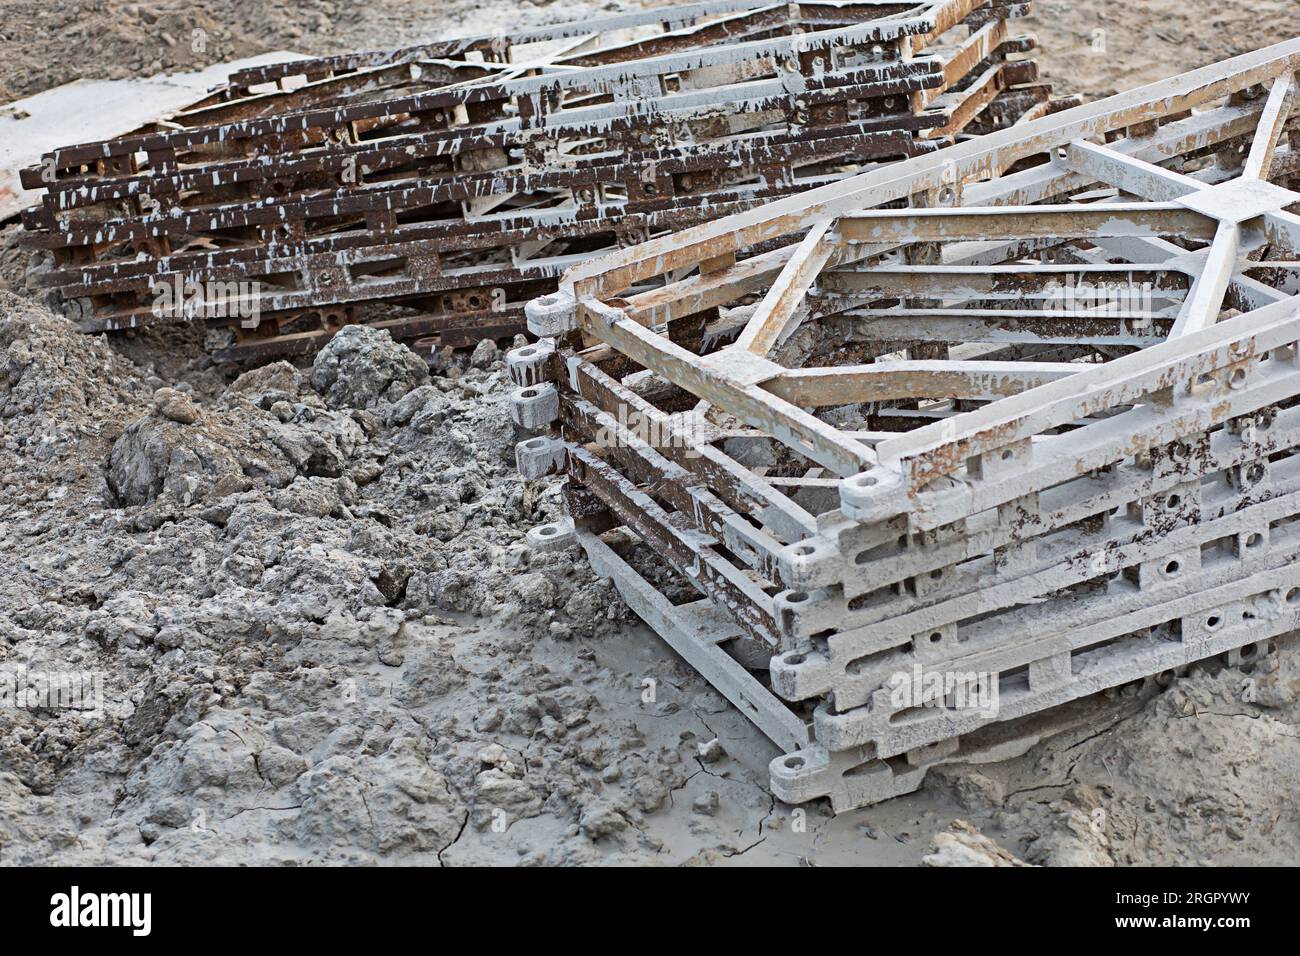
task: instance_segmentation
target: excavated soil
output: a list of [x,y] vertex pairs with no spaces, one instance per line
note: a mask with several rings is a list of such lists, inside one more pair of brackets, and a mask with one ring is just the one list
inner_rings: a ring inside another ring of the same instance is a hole
[[[240,369],[213,365],[193,328],[111,340],[86,336],[24,295],[23,263],[8,231],[0,249],[0,669],[102,673],[103,713],[0,707],[0,863],[496,863],[1098,865],[1289,863],[1300,854],[1300,658],[1290,645],[1242,668],[1193,668],[1161,693],[999,765],[937,769],[922,792],[834,818],[823,805],[793,808],[775,802],[765,788],[771,745],[634,617],[577,552],[535,553],[523,546],[525,531],[560,514],[556,479],[526,482],[514,472],[507,376],[496,344],[431,364],[376,330],[347,328],[313,361]],[[457,2],[427,9],[400,3],[203,3],[34,3],[17,0],[0,30],[0,87],[21,96],[78,76],[140,75],[286,47],[315,52],[402,43],[465,29],[557,17],[559,7]],[[1038,1],[1045,70],[1061,89],[1100,95],[1300,32],[1296,5]],[[179,59],[195,22],[216,40],[198,62]],[[1096,59],[1092,30],[1105,29],[1110,59]]]

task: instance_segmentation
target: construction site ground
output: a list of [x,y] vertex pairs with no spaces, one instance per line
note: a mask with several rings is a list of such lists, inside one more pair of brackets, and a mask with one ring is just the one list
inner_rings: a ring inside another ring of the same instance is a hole
[[[176,326],[118,339],[87,337],[33,301],[12,225],[0,233],[0,656],[6,667],[104,672],[105,715],[0,710],[0,863],[726,864],[939,864],[1016,859],[1042,865],[1283,864],[1300,854],[1300,662],[1292,651],[1243,670],[1197,667],[1147,702],[1116,709],[1114,721],[1048,739],[1017,760],[981,767],[946,766],[932,772],[922,792],[848,814],[776,804],[766,786],[771,744],[631,614],[577,552],[532,553],[523,533],[560,515],[558,479],[526,482],[515,473],[504,353],[492,343],[432,366],[380,332],[349,327],[313,360],[248,367],[214,364],[196,327]],[[422,7],[392,0],[362,6],[325,2],[14,3],[0,29],[0,104],[78,78],[147,77],[283,48],[316,54],[378,47],[619,9],[618,4],[453,2]],[[1300,9],[1290,0],[1214,3],[1203,0],[1037,0],[1038,59],[1058,91],[1096,98],[1300,34]]]

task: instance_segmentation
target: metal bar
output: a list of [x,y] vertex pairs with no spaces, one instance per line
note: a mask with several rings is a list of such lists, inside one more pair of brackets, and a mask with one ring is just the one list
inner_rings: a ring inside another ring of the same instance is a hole
[[795,315],[808,289],[835,250],[837,240],[827,234],[833,225],[829,220],[815,225],[793,252],[736,341],[736,347],[760,356],[767,356],[780,339],[791,330],[795,322]]

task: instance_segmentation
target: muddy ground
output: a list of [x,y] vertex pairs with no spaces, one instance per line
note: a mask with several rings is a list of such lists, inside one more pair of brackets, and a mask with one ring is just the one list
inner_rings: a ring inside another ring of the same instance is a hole
[[[0,863],[212,862],[814,864],[1007,863],[1112,865],[1294,862],[1300,850],[1300,658],[1286,650],[1241,669],[1197,669],[1106,723],[1059,736],[1002,765],[940,768],[920,793],[833,818],[826,807],[777,804],[765,788],[770,745],[634,617],[576,553],[536,554],[523,546],[524,531],[559,514],[555,480],[526,483],[514,473],[507,377],[497,345],[430,365],[380,332],[349,328],[313,361],[245,369],[214,366],[191,328],[114,341],[84,336],[24,295],[21,256],[0,254],[0,339],[0,669],[104,673],[104,714],[0,708]],[[312,3],[236,3],[9,3],[0,41],[1,84],[20,95],[78,76],[134,76],[184,64],[168,57],[197,16],[221,43],[208,49],[209,61],[289,46],[310,52],[399,43],[491,23],[555,17],[556,7],[476,2],[433,5]],[[1046,70],[1060,88],[1098,95],[1283,38],[1259,12],[1271,4],[1038,1]],[[1104,28],[1113,60],[1096,60],[1092,30]],[[1300,12],[1289,2],[1276,8],[1300,34]]]

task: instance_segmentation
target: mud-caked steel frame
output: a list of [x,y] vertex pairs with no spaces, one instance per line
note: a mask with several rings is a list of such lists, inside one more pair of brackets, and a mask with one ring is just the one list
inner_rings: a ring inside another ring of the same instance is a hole
[[[773,790],[791,802],[826,795],[841,809],[913,789],[933,763],[1010,752],[1086,697],[1224,653],[1242,659],[1296,629],[1300,609],[1299,448],[1300,218],[1287,208],[1300,202],[1296,88],[1299,39],[1098,102],[1045,117],[607,256],[569,271],[558,293],[529,303],[530,329],[549,338],[511,356],[519,424],[551,432],[521,443],[517,457],[526,475],[566,468],[572,526],[534,530],[538,546],[576,539],[661,633],[789,754],[772,763]],[[909,668],[996,675],[1002,698],[995,716],[924,700],[902,707],[887,694],[889,678]],[[597,535],[609,524],[625,525],[704,594],[696,605],[673,607]],[[1045,309],[1068,278],[1111,293],[1145,292],[1147,308]],[[827,409],[867,409],[875,428],[838,428]],[[703,320],[721,347],[705,350],[685,331]],[[796,471],[747,467],[740,459],[805,464]]]
[[[563,270],[590,257],[849,175],[866,165],[935,150],[966,130],[990,128],[1056,108],[1030,60],[1010,58],[1032,50],[1033,38],[1013,35],[1007,23],[1029,5],[1001,0],[936,0],[880,4],[821,0],[800,6],[744,3],[699,4],[497,37],[261,68],[234,76],[229,88],[156,128],[119,139],[58,149],[22,176],[46,198],[26,214],[27,243],[55,260],[36,280],[56,291],[87,331],[115,330],[184,316],[183,304],[158,300],[157,287],[226,283],[234,299],[226,314],[207,318],[240,337],[228,358],[312,351],[348,321],[370,320],[404,338],[438,335],[444,344],[461,345],[520,331],[526,299],[554,288]],[[939,37],[963,23],[969,36],[932,50]],[[257,328],[242,328],[237,317],[256,312]],[[377,302],[405,309],[398,316],[375,311]],[[629,28],[658,30],[628,40]]]

